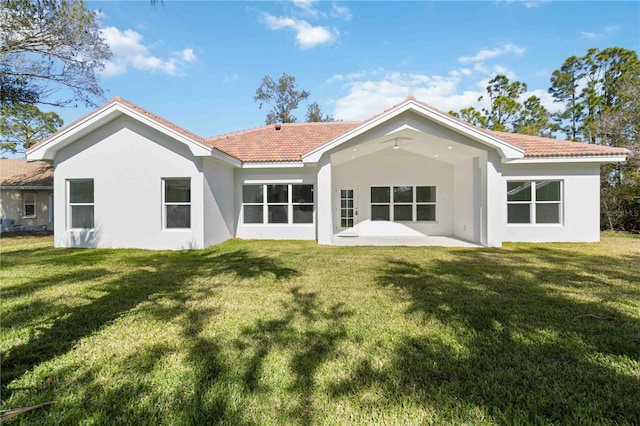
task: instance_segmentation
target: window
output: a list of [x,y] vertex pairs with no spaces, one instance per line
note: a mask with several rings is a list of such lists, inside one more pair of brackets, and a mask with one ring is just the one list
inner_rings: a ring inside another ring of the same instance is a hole
[[165,228],[173,229],[174,228],[190,228],[191,214],[190,183],[190,179],[164,179],[164,196]]
[[308,224],[313,223],[314,199],[314,192],[313,185],[291,184],[256,184],[252,185],[243,185],[242,194],[243,211],[242,215],[244,224]]
[[23,203],[22,216],[24,218],[36,218],[36,192],[22,192],[22,199]]
[[393,187],[371,187],[371,220],[376,221],[435,221],[436,217],[436,186],[395,186]]
[[313,185],[292,185],[292,201],[293,223],[313,223]]
[[390,221],[390,187],[371,187],[371,219],[374,221]]
[[288,185],[266,185],[267,191],[268,219],[268,223],[288,223]]
[[68,218],[68,227],[74,229],[89,229],[94,228],[94,183],[93,179],[68,180]]
[[562,200],[561,193],[561,181],[509,181],[507,184],[507,205],[508,209],[507,222],[510,224],[557,224],[561,223]]

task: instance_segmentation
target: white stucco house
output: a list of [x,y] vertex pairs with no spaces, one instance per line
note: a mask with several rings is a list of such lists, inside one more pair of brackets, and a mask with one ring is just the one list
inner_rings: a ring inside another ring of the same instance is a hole
[[397,105],[363,122],[276,124],[208,138],[199,137],[119,97],[29,149],[27,160],[45,160],[54,163],[55,246],[64,247],[133,247],[157,249],[202,248],[231,238],[316,240],[321,244],[369,244],[404,243],[431,244],[439,238],[481,246],[499,246],[505,241],[599,241],[600,164],[625,161],[627,150],[479,129],[410,97]]

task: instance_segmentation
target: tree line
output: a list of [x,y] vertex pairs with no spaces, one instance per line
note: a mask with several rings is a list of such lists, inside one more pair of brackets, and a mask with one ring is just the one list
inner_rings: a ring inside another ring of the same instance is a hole
[[[635,51],[617,47],[601,49],[591,48],[582,57],[572,56],[566,59],[560,67],[551,74],[549,92],[560,107],[558,112],[552,114],[543,106],[539,97],[533,95],[522,101],[522,96],[527,90],[526,82],[510,81],[505,75],[498,75],[491,80],[486,88],[488,107],[478,111],[473,106],[449,113],[479,127],[500,131],[513,132],[548,137],[563,135],[569,140],[629,149],[630,155],[626,163],[601,166],[601,225],[603,229],[640,232],[640,62]],[[484,94],[478,100],[486,99]]]

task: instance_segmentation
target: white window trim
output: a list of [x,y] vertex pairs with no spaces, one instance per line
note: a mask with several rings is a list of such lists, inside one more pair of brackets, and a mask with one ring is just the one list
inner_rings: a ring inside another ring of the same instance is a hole
[[[389,188],[390,200],[386,203],[370,201],[370,207],[375,206],[388,206],[389,210],[389,222],[404,223],[437,223],[437,215],[438,193],[437,185],[415,184],[417,185],[371,185],[369,195],[371,194],[371,188]],[[433,187],[436,191],[436,202],[420,202],[416,201],[417,197],[417,187]],[[436,219],[432,220],[417,220],[417,205],[433,205],[436,209]],[[394,187],[412,187],[412,202],[394,202]],[[395,220],[395,211],[394,207],[397,205],[399,206],[406,205],[412,205],[412,220]],[[379,222],[386,222],[383,220],[375,220],[371,219],[372,221]]]
[[[516,178],[514,179],[507,179],[507,186],[509,182],[526,182],[531,183],[531,201],[508,201],[508,197],[506,206],[507,210],[506,217],[507,226],[513,227],[516,226],[533,226],[537,227],[544,226],[564,226],[564,179],[544,178]],[[560,201],[537,201],[536,187],[538,182],[560,182]],[[559,221],[556,223],[536,223],[536,204],[559,204]],[[508,205],[523,205],[525,204],[529,204],[529,211],[530,221],[527,223],[510,223],[508,216]]]
[[[22,212],[21,218],[24,219],[32,219],[37,218],[37,196],[35,191],[23,191],[22,194]],[[33,205],[33,215],[27,215],[25,214],[27,205]],[[26,203],[25,195],[27,195],[28,194],[33,194],[33,203]]]
[[[192,201],[186,202],[168,202],[165,200],[166,192],[166,181],[178,181],[185,180],[189,181],[190,200],[192,200],[191,193],[191,177],[163,177],[161,180],[161,188],[162,210],[162,231],[169,232],[180,232],[189,231],[192,229],[191,224],[193,221],[192,212],[193,214]],[[180,206],[190,206],[189,215],[190,213],[189,227],[167,227],[167,206],[173,206],[171,205]]]
[[[315,184],[293,181],[282,182],[266,181],[257,182],[253,181],[245,181],[242,186],[263,186],[263,199],[262,203],[246,203],[242,200],[240,215],[242,226],[268,226],[272,227],[283,226],[311,226],[315,225]],[[311,186],[314,194],[314,201],[309,203],[301,203],[293,202],[293,186],[302,185]],[[287,203],[272,203],[268,202],[268,194],[267,187],[270,185],[287,185]],[[293,210],[294,206],[313,206],[312,218],[312,222],[306,223],[293,223]],[[287,206],[287,223],[270,223],[268,220],[268,210],[269,206],[278,206],[280,205]],[[263,214],[263,221],[260,223],[246,223],[244,220],[244,210],[245,206],[262,206]]]
[[[79,230],[84,231],[91,230],[95,229],[95,180],[92,178],[72,178],[66,180],[66,195],[67,207],[66,211],[67,215],[67,221],[66,219],[67,230]],[[72,181],[92,181],[94,185],[94,199],[93,203],[72,203],[70,200],[70,185]],[[93,227],[89,228],[74,228],[72,225],[72,206],[89,206],[93,207],[94,211],[94,220]]]

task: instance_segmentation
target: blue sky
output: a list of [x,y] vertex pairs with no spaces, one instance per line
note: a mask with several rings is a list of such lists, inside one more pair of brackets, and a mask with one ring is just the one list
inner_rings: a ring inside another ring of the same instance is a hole
[[[588,48],[617,46],[638,51],[640,46],[640,2],[501,1],[445,2],[286,1],[266,2],[167,1],[153,8],[148,1],[128,2],[88,2],[88,8],[99,9],[102,32],[115,54],[99,78],[107,97],[120,96],[201,136],[209,136],[263,125],[265,114],[252,99],[263,75],[278,77],[284,72],[296,77],[299,88],[312,92],[309,101],[318,101],[323,111],[344,120],[365,119],[413,94],[419,99],[445,111],[471,105],[480,106],[476,100],[484,91],[487,81],[499,73],[527,83],[530,93],[540,96],[547,107],[556,108],[547,93],[550,75],[571,55],[582,56]],[[90,108],[79,107],[57,110],[66,124],[90,112]],[[303,122],[307,103],[295,114]]]

